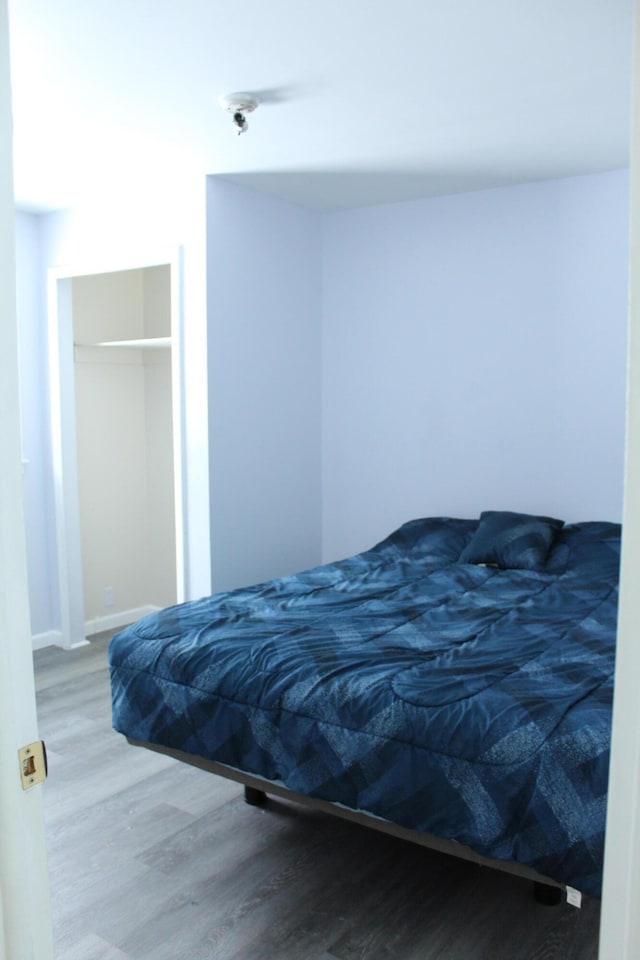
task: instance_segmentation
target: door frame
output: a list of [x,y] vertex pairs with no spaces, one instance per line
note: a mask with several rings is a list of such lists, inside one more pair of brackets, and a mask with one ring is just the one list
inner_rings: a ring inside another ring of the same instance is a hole
[[183,250],[178,247],[166,250],[141,251],[140,255],[121,259],[99,259],[62,268],[51,268],[48,272],[48,329],[50,417],[61,639],[59,645],[68,650],[87,644],[85,629],[77,458],[72,285],[73,278],[166,265],[170,271],[172,419],[176,562],[176,602],[184,601],[187,563],[185,530],[187,513],[185,474],[184,364],[183,359]]
[[8,6],[6,0],[0,0],[0,545],[0,960],[53,960],[53,944],[41,784],[23,791],[17,749],[38,739],[33,664],[31,653],[24,503],[21,460],[16,291],[16,269],[12,157]]
[[640,914],[637,909],[640,893],[640,703],[637,695],[640,676],[640,451],[640,0],[636,0],[633,35],[630,182],[629,317],[627,351],[627,389],[624,497],[617,638],[610,770],[605,841],[604,870],[599,960],[629,960],[640,956]]

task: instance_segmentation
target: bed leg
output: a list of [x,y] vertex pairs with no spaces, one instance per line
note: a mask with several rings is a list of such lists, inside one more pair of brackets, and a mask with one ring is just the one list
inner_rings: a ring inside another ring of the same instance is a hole
[[267,795],[264,791],[245,785],[244,790],[244,799],[247,804],[255,806],[263,806],[267,801]]
[[535,881],[534,884],[534,898],[539,903],[550,906],[556,905],[560,903],[562,898],[562,888]]

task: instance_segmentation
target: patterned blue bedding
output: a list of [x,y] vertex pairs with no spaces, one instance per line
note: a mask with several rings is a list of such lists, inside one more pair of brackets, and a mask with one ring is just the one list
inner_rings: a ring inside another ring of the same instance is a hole
[[286,785],[293,790],[377,815],[407,827],[459,841],[490,858],[518,861],[594,896],[600,895],[607,788],[620,537],[619,525],[598,522],[567,525],[558,533],[542,570],[506,569],[458,562],[479,521],[435,518],[409,522],[366,553],[287,577],[169,608],[146,617],[112,638],[110,653],[114,728],[130,737],[186,751]]

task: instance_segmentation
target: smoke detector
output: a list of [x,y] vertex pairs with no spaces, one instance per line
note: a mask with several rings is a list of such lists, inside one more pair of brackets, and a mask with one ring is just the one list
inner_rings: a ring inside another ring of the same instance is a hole
[[221,108],[232,114],[232,119],[238,135],[245,133],[248,128],[248,124],[245,114],[252,112],[256,109],[259,103],[258,99],[254,95],[247,93],[233,93],[224,95],[217,98]]

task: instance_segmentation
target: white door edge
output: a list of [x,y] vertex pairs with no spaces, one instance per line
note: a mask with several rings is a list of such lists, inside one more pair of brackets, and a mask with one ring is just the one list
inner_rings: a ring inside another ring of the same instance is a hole
[[636,960],[640,955],[640,766],[640,552],[640,3],[636,3],[634,33],[633,89],[631,126],[632,140],[630,179],[630,224],[628,374],[625,482],[622,553],[609,794],[608,802],[599,960]]
[[0,647],[0,957],[4,960],[51,960],[53,953],[50,903],[42,806],[42,784],[24,792],[19,774],[18,748],[38,739],[29,613],[19,417],[15,247],[11,142],[11,110],[7,0],[0,0],[0,203]]

